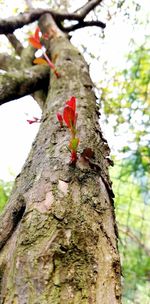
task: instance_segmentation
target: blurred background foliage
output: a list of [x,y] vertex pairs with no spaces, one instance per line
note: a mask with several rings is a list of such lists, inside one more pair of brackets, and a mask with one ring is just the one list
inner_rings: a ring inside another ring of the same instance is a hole
[[0,212],[2,211],[4,207],[7,202],[10,195],[13,183],[12,181],[10,182],[6,182],[5,180],[5,182],[2,180],[0,180]]
[[[108,54],[106,51],[105,41],[111,40],[112,33],[108,38],[106,32],[101,32],[94,29],[84,29],[92,40],[93,35],[97,46],[92,49],[93,43],[89,43],[82,37],[80,42],[79,33],[72,33],[72,42],[77,45],[84,55],[90,66],[91,75],[93,74],[98,102],[102,114],[101,119],[101,124],[110,145],[115,166],[110,171],[115,197],[116,214],[119,231],[119,247],[122,264],[122,268],[123,304],[150,304],[150,38],[149,32],[150,20],[150,10],[146,10],[146,1],[136,0],[117,1],[109,0],[103,0],[100,7],[95,9],[90,15],[90,19],[99,17],[107,23],[109,28],[114,28],[113,41],[119,45],[121,43],[115,39],[115,32],[120,25],[120,31],[123,31],[123,26],[128,27],[130,32],[129,36],[128,47],[119,64],[119,51],[113,54],[112,41],[110,46],[107,42]],[[13,182],[8,182],[0,181],[0,211],[2,210],[8,199]],[[59,5],[63,10],[70,9],[75,2],[71,0],[44,1],[45,6],[50,4],[54,6]],[[43,1],[32,1],[35,6],[41,6]],[[14,13],[19,13],[16,6]],[[30,31],[30,27],[24,31]],[[115,65],[112,59],[115,57]],[[0,1],[3,5],[5,1]],[[110,58],[107,57],[110,52]],[[120,34],[124,35],[124,31]]]
[[[113,187],[115,194],[115,200],[116,214],[119,231],[119,248],[121,257],[123,278],[122,280],[123,290],[123,303],[126,304],[149,304],[150,302],[150,39],[146,29],[150,25],[148,19],[135,18],[135,21],[129,44],[129,50],[125,57],[125,61],[123,67],[114,68],[110,69],[110,65],[106,61],[103,65],[104,77],[99,83],[101,104],[106,132],[106,134],[111,123],[113,130],[114,137],[111,148],[112,154],[115,165],[110,172],[113,183]],[[143,35],[141,44],[137,41],[134,32],[138,26],[143,27]],[[140,12],[140,4],[137,11]]]

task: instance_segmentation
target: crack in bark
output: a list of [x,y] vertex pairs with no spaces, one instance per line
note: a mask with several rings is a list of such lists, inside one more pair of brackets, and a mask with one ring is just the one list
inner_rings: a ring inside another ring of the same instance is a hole
[[100,224],[100,228],[103,234],[106,238],[108,243],[115,253],[117,255],[116,249],[113,245],[110,237],[109,236],[102,223],[98,223]]
[[25,205],[24,204],[21,206],[19,207],[21,208],[13,210],[12,215],[13,225],[14,229],[15,229],[17,225],[20,221],[22,218],[25,211]]

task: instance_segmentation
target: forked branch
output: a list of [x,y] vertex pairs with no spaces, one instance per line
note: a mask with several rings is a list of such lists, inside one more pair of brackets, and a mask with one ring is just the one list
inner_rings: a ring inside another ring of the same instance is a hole
[[84,27],[97,26],[102,28],[103,30],[106,26],[106,24],[100,21],[82,21],[76,24],[73,24],[67,27],[62,27],[61,29],[65,32],[70,33],[68,32],[73,31]]
[[[24,26],[25,25],[29,24],[39,19],[42,15],[46,13],[50,13],[52,15],[56,22],[60,23],[60,22],[66,20],[64,19],[71,20],[75,20],[84,24],[84,19],[89,13],[91,11],[103,1],[101,0],[93,0],[89,1],[82,7],[75,12],[73,13],[60,13],[56,11],[49,9],[33,9],[29,11],[24,13],[20,13],[19,15],[14,17],[10,17],[6,19],[0,19],[0,34],[6,34],[13,33],[13,31]],[[103,22],[98,21],[100,22],[94,25],[99,26],[103,28],[105,27]],[[83,25],[86,26],[88,25]]]

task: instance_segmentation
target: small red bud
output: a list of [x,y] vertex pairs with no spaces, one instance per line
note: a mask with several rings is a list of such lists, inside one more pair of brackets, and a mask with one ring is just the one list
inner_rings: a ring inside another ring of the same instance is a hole
[[34,118],[32,120],[28,120],[26,121],[30,124],[36,123],[40,123],[41,121],[42,120],[36,117],[32,117]]
[[49,38],[49,37],[48,33],[44,33],[46,34],[43,34],[43,38],[46,40],[50,39]]
[[35,123],[37,121],[33,120],[27,120],[28,123],[31,124]]
[[57,114],[57,118],[60,124],[60,127],[63,127],[63,119],[62,115],[58,112]]

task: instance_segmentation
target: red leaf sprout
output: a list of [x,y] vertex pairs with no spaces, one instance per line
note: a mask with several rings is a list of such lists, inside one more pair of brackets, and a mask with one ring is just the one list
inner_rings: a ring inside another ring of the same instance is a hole
[[28,38],[29,42],[33,47],[38,49],[42,49],[42,45],[40,41],[40,37],[39,32],[40,34],[40,29],[41,28],[37,27],[33,36],[31,36]]
[[71,107],[74,112],[76,111],[76,99],[73,95],[70,100],[66,101],[66,104],[70,107]]
[[72,130],[75,126],[75,113],[71,107],[69,106],[65,106],[63,113],[63,118],[68,128]]
[[57,113],[57,118],[59,122],[61,127],[62,127],[63,121],[63,119],[65,123],[68,128],[70,129],[71,133],[71,138],[68,147],[71,153],[71,162],[69,162],[73,165],[75,165],[77,160],[77,150],[79,143],[79,138],[76,137],[77,130],[76,129],[76,124],[78,115],[76,112],[76,99],[73,95],[70,99],[71,100],[66,101],[66,104],[63,111],[63,115],[62,115],[59,113]]
[[32,117],[34,118],[32,120],[28,120],[26,121],[30,124],[36,123],[40,123],[41,121],[42,120],[36,117]]
[[60,124],[60,127],[63,127],[63,119],[62,115],[58,112],[57,114],[57,118]]
[[[47,55],[44,49],[44,46],[41,44],[40,39],[40,32],[41,32],[39,27],[37,27],[33,36],[31,36],[28,38],[29,42],[33,47],[37,49],[41,49],[46,60],[48,65],[49,65],[52,70],[53,68],[54,73],[58,79],[60,76],[60,75],[57,71],[54,64],[52,62]],[[48,34],[44,34],[43,37],[43,38],[47,40],[48,38]]]
[[76,99],[73,95],[70,99],[71,100],[66,101],[66,105],[63,112],[63,118],[67,126],[67,127],[71,129],[71,133],[72,132],[75,130],[77,117],[76,108]]

